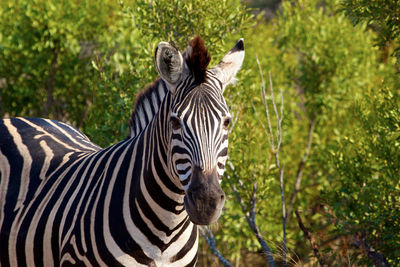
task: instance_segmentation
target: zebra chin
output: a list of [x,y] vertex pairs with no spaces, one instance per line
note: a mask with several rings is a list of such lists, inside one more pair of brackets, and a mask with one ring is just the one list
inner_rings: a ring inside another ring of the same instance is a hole
[[215,169],[207,173],[202,172],[200,168],[195,167],[193,171],[189,187],[186,192],[184,199],[184,203],[185,209],[188,214],[190,219],[194,224],[201,225],[207,225],[216,222],[220,216],[225,202],[225,194],[222,189],[219,182],[217,170]]

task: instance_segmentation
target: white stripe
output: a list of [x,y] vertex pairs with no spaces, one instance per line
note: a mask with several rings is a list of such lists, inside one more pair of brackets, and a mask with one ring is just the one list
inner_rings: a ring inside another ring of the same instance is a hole
[[[121,264],[125,266],[141,266],[134,258],[127,254],[122,251],[118,245],[114,240],[110,231],[109,224],[109,210],[111,199],[112,193],[117,175],[120,170],[120,168],[128,150],[129,150],[129,146],[126,146],[125,150],[121,154],[113,171],[112,175],[111,180],[107,189],[106,196],[104,202],[103,225],[103,233],[106,245],[109,251],[117,260]],[[114,155],[116,151],[120,150],[120,147],[114,151],[109,160],[105,169],[108,170],[109,168],[109,164]]]
[[147,123],[146,124],[145,118],[143,112],[144,114],[143,108],[140,106],[139,105],[137,112],[138,118],[139,116],[140,126],[142,130],[146,127]]
[[[189,225],[183,233],[179,237],[175,242],[174,245],[169,246],[163,253],[163,258],[170,258],[176,255],[188,242],[192,233],[194,227],[195,227],[193,223],[189,223]],[[194,245],[190,251],[180,260],[176,262],[174,262],[172,266],[186,266],[193,258],[197,252],[198,248],[198,244],[197,237],[194,243]]]
[[0,226],[2,225],[4,218],[4,209],[6,196],[9,182],[10,174],[10,166],[7,157],[5,157],[1,152],[1,148],[0,150],[0,177],[1,175],[0,184]]
[[[98,251],[96,242],[95,237],[96,235],[94,227],[96,209],[101,193],[102,189],[104,185],[105,175],[105,171],[108,167],[105,167],[102,173],[99,177],[99,181],[101,181],[100,187],[96,196],[94,204],[93,204],[90,216],[90,241],[91,247],[97,263],[101,266],[107,266],[101,258]],[[111,159],[111,157],[110,157],[107,163],[108,165],[106,166],[108,166]],[[86,232],[82,232],[84,236],[84,234]]]
[[143,104],[145,112],[150,119],[149,118],[150,122],[153,117],[153,115],[150,105],[149,101],[146,97],[143,101]]
[[24,144],[21,136],[18,132],[16,127],[11,124],[11,120],[8,119],[3,121],[13,139],[14,144],[17,146],[18,151],[20,155],[23,159],[23,166],[21,174],[20,186],[17,201],[14,210],[15,211],[22,207],[25,200],[29,185],[30,179],[29,181],[30,172],[32,164],[32,158],[29,151],[28,147]]
[[[44,262],[46,263],[50,262],[54,260],[52,252],[52,246],[51,241],[52,237],[52,233],[55,217],[59,207],[64,199],[65,201],[65,196],[73,183],[77,177],[78,173],[82,168],[85,163],[90,158],[86,158],[81,161],[76,161],[73,165],[78,164],[78,167],[71,176],[66,178],[68,181],[67,185],[64,188],[59,197],[54,205],[52,210],[50,214],[47,218],[43,241],[43,246]],[[65,219],[65,217],[63,216],[60,226],[58,238],[60,250],[62,250],[63,246],[61,246],[61,234],[63,230]],[[76,190],[69,200],[64,210],[64,215],[68,212],[73,201],[76,195]],[[78,177],[79,181],[78,186],[74,189],[79,189],[84,179],[79,179],[82,177]],[[65,173],[57,179],[61,180],[60,178],[64,178],[67,173]],[[69,225],[72,227],[74,225]]]
[[[73,163],[59,176],[45,196],[40,203],[38,208],[36,209],[28,228],[27,235],[25,241],[25,251],[27,262],[27,266],[34,266],[34,239],[39,221],[41,219],[44,210],[47,206],[49,201],[53,195],[54,191],[58,188],[59,184],[63,179],[65,175],[69,170],[76,163]],[[14,220],[14,224],[15,222],[20,221],[15,227],[13,223],[12,229],[16,229],[15,232],[18,233],[20,229],[21,224],[34,201],[31,201],[25,213],[21,217],[21,219]],[[45,266],[53,266],[54,264],[53,260],[50,260],[50,262],[44,262]],[[51,250],[51,247],[45,249],[47,250]],[[38,190],[36,193],[39,194]],[[54,211],[52,209],[52,214]]]
[[183,204],[183,198],[184,196],[180,194],[178,194],[172,191],[167,187],[165,185],[161,180],[156,171],[155,167],[155,163],[153,157],[151,161],[150,160],[152,172],[155,180],[160,187],[163,193],[171,199],[177,202],[182,202]]
[[[62,233],[64,230],[64,226],[67,215],[70,210],[72,203],[75,199],[81,187],[85,177],[87,177],[87,173],[94,160],[97,156],[93,154],[89,162],[86,166],[86,168],[82,175],[77,179],[79,179],[79,183],[76,187],[64,210],[60,224],[59,231],[59,235],[60,241],[62,237]],[[74,215],[73,220],[67,232],[62,240],[60,247],[60,250],[62,250],[69,239],[71,232],[75,225],[76,221],[83,199],[86,194],[88,188],[91,183],[90,177],[88,177],[86,183],[83,193],[79,196],[79,200],[78,205],[74,207],[75,211]],[[74,179],[88,159],[87,158],[79,164],[81,165],[72,176]]]
[[[81,240],[84,252],[87,252],[87,249],[85,237],[85,232],[84,223],[85,223],[84,219],[88,210],[89,204],[90,204],[93,197],[95,191],[98,185],[101,180],[101,177],[97,177],[96,176],[97,180],[91,191],[85,206],[82,214],[80,218],[80,224]],[[83,195],[85,195],[89,185],[90,185],[91,181],[94,177],[94,176],[97,171],[100,164],[103,160],[105,156],[109,154],[111,150],[109,150],[101,156],[97,161],[91,173],[89,178],[90,182],[88,182],[87,187],[86,187]]]
[[17,118],[19,119],[32,127],[37,131],[39,131],[41,132],[47,136],[52,139],[57,143],[61,145],[62,145],[69,150],[80,152],[81,152],[81,150],[74,147],[72,147],[66,143],[57,138],[52,134],[48,133],[44,128],[35,124],[24,118]]
[[[157,98],[157,96],[155,92],[154,91],[151,95],[152,100],[152,104],[154,108],[154,109],[156,112],[157,113],[159,106],[158,104],[159,102]],[[159,86],[160,88],[160,85]]]
[[47,119],[44,120],[51,125],[56,129],[57,129],[66,137],[73,143],[84,148],[92,151],[96,151],[93,147],[84,145],[82,142],[78,142],[76,138],[76,137],[71,136],[71,134],[66,131],[59,126],[51,120]]
[[[54,154],[51,148],[47,145],[46,141],[42,140],[39,143],[45,154],[44,162],[42,166],[41,167],[41,171],[39,176],[41,180],[45,180],[46,176],[46,174],[50,166],[50,163],[52,159],[54,156]],[[36,139],[36,136],[35,137]]]
[[[178,228],[174,231],[173,231],[168,237],[164,231],[162,231],[158,230],[154,225],[151,220],[148,219],[143,212],[138,202],[137,203],[137,199],[135,199],[135,203],[138,210],[142,219],[143,219],[146,224],[150,229],[154,235],[155,235],[162,240],[161,241],[165,244],[168,244],[175,236],[181,229],[183,227]],[[175,243],[173,246],[176,245]],[[184,225],[185,224],[181,225],[184,226]]]

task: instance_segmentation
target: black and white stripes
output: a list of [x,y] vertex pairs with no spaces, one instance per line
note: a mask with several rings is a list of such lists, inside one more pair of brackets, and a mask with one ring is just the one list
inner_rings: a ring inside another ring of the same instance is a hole
[[138,98],[131,120],[130,138],[105,149],[91,143],[85,135],[69,125],[51,120],[32,118],[17,118],[0,120],[0,266],[193,266],[197,259],[198,232],[196,224],[206,224],[216,221],[220,214],[225,196],[219,185],[227,155],[227,125],[231,118],[222,94],[225,86],[231,81],[242,63],[244,52],[242,40],[230,51],[218,65],[206,72],[206,66],[195,65],[209,61],[200,59],[209,57],[202,40],[198,36],[191,41],[185,56],[167,43],[160,43],[156,53],[156,65],[161,77]]

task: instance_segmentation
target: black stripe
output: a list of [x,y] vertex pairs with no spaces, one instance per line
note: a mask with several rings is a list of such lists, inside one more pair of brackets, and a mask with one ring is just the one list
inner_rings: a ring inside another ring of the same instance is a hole
[[178,170],[178,174],[183,175],[187,173],[191,168],[191,166],[188,166],[186,169],[182,170]]
[[170,177],[168,177],[163,168],[161,164],[161,160],[164,162],[168,161],[167,160],[167,156],[165,155],[161,155],[161,158],[160,156],[157,150],[156,150],[153,155],[154,162],[156,173],[157,171],[158,176],[162,181],[167,188],[173,192],[177,194],[184,194],[185,192],[181,189],[179,188],[172,182]]
[[[193,228],[190,236],[189,239],[182,249],[171,259],[171,262],[174,262],[179,260],[183,258],[193,247],[197,238],[198,232],[197,226],[193,224]],[[197,255],[195,256],[196,260],[197,260]]]
[[217,157],[219,158],[220,157],[227,156],[228,148],[226,147],[220,151]]

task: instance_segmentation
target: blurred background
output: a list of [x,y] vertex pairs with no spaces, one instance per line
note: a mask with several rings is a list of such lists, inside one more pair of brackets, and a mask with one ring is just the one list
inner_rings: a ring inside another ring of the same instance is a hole
[[[129,118],[138,92],[157,77],[153,62],[154,49],[160,41],[171,41],[183,51],[191,37],[200,33],[209,49],[214,66],[241,36],[245,41],[246,57],[237,82],[224,92],[234,118],[234,125],[230,135],[229,164],[222,184],[227,196],[224,212],[217,224],[210,226],[218,249],[233,266],[267,266],[266,255],[245,216],[252,208],[252,198],[256,200],[254,212],[255,222],[277,265],[300,266],[370,266],[385,263],[395,266],[400,265],[400,81],[399,75],[400,19],[400,3],[396,0],[297,0],[289,1],[267,0],[194,0],[190,1],[178,0],[88,0],[76,1],[20,0],[16,1],[0,0],[0,117],[26,116],[51,118],[70,123],[88,135],[92,141],[104,147],[124,139],[128,134]],[[222,266],[205,241],[201,239],[198,266]],[[283,229],[281,186],[285,202],[286,235],[284,240]],[[282,106],[282,122],[279,130],[272,103],[277,105],[278,115]],[[280,135],[281,143],[279,150],[270,148],[271,137],[276,144]],[[271,117],[272,135],[269,130],[266,113],[266,103]],[[254,181],[258,184],[253,198]],[[269,92],[272,82],[274,95]]]

